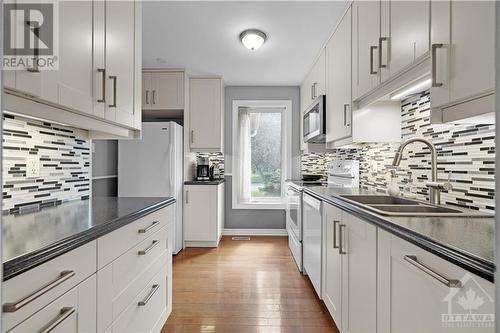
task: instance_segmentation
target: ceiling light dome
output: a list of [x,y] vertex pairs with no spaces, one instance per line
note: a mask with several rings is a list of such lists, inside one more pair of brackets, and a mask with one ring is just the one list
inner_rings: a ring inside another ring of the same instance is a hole
[[247,48],[251,50],[256,50],[262,46],[265,41],[266,41],[267,37],[265,33],[259,30],[255,29],[244,30],[240,35],[240,39],[243,45]]

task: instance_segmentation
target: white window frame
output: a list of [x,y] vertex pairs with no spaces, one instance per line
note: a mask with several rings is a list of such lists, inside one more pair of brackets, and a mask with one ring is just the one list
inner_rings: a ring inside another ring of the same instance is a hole
[[[281,209],[286,209],[285,194],[286,191],[285,180],[289,179],[291,174],[292,158],[292,100],[233,100],[232,107],[232,171],[232,209],[268,209],[272,210]],[[240,202],[239,197],[240,171],[239,124],[239,107],[244,107],[262,109],[283,109],[282,114],[282,150],[282,173],[281,196],[281,200],[272,200],[267,203],[265,199],[257,202]]]

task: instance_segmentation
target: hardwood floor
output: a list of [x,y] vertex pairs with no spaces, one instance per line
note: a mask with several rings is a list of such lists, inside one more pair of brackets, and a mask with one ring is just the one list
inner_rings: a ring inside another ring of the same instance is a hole
[[184,333],[199,332],[217,332],[232,333],[263,332],[267,333],[282,332],[292,333],[299,332],[308,332],[329,333],[338,332],[325,306],[317,297],[309,280],[298,271],[289,251],[287,237],[251,237],[251,241],[245,240],[236,241],[229,237],[224,237],[217,249],[189,248],[174,256],[173,273],[173,311],[161,333],[180,332]]

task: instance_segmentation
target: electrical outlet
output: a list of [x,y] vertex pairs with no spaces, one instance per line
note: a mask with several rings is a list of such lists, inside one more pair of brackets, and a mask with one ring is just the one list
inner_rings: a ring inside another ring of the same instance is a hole
[[39,157],[29,157],[27,158],[26,169],[26,176],[30,178],[37,177],[39,177],[40,171],[40,162],[38,158]]

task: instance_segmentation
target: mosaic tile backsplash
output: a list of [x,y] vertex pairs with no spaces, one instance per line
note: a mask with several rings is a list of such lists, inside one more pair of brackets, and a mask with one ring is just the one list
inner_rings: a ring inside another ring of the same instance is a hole
[[[402,140],[412,137],[424,137],[435,144],[438,154],[438,181],[445,181],[449,179],[453,186],[451,191],[442,193],[442,203],[488,212],[494,212],[495,162],[495,125],[470,125],[430,124],[430,93],[427,91],[418,96],[412,97],[402,102]],[[360,185],[365,188],[377,190],[383,192],[390,178],[389,172],[395,152],[400,144],[365,143],[354,149],[339,149],[323,154],[303,154],[302,159],[302,173],[325,174],[325,168],[328,162],[334,158],[345,159],[360,159]],[[418,199],[426,200],[428,195],[428,189],[425,184],[430,180],[431,165],[430,160],[430,151],[422,144],[416,143],[407,147],[403,153],[403,158],[400,166],[397,170],[397,180],[402,193],[412,192]]]
[[221,177],[224,177],[224,154],[220,152],[199,152],[197,153],[196,154],[196,160],[200,157],[208,157],[210,165],[216,165],[218,166],[220,171]]
[[[90,141],[86,139],[84,133],[76,129],[25,118],[4,114],[3,129],[3,198],[2,207],[4,214],[15,213],[57,205],[67,201],[79,199],[88,199],[90,194]],[[39,177],[27,177],[27,163],[30,158],[39,161]]]

